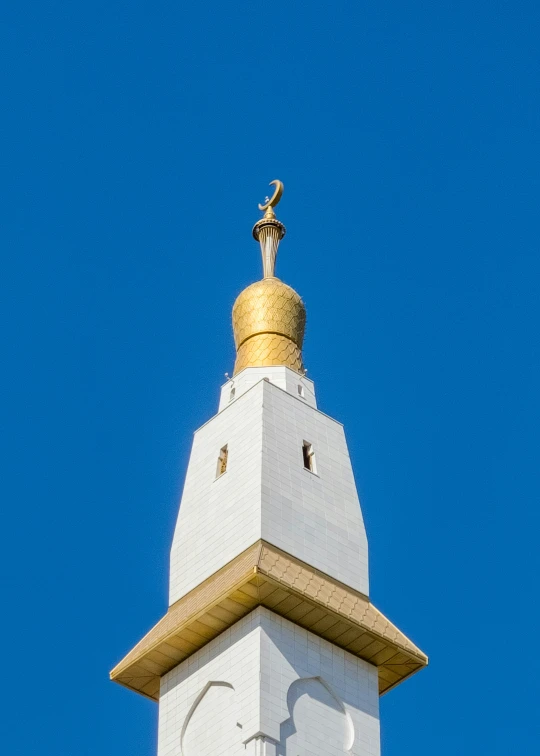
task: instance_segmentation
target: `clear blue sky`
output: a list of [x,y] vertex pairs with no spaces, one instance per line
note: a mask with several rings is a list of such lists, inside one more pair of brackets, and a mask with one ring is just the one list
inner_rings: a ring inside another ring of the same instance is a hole
[[539,400],[539,4],[531,1],[377,2],[54,2],[5,5],[0,19],[2,179],[0,183],[2,313],[3,605],[3,753],[15,755],[147,756],[155,753],[157,706],[108,681],[108,671],[166,609],[168,553],[193,432],[215,412],[223,373],[233,367],[230,309],[239,290],[260,276],[260,256],[250,234],[269,180],[280,177],[286,185],[279,215],[289,229],[278,259],[278,274],[302,294],[308,309],[305,359],[323,410],[345,424],[370,541],[372,600],[431,656],[431,667],[381,699],[384,756],[534,753],[538,747],[538,662]]

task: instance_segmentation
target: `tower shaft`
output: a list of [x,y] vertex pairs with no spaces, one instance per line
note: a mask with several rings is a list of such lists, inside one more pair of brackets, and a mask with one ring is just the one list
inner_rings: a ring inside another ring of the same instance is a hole
[[368,544],[343,426],[319,410],[313,382],[306,376],[301,355],[306,309],[297,293],[274,276],[275,254],[284,230],[272,211],[283,190],[281,182],[277,184],[273,198],[260,208],[266,212],[253,231],[261,243],[265,277],[241,292],[232,310],[237,356],[234,375],[222,388],[217,414],[195,433],[171,551],[169,608],[166,614],[110,673],[113,680],[159,702],[159,756],[380,756],[379,697],[427,664],[427,657],[372,604],[369,597]]

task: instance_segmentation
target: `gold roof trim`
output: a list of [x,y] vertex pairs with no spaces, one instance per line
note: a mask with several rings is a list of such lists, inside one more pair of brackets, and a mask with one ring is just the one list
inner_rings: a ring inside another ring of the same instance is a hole
[[263,606],[378,667],[380,695],[384,693],[427,665],[429,659],[362,594],[348,587],[261,539],[169,608],[167,613],[110,673],[111,679],[154,700],[158,700],[161,677],[222,632],[258,606]]

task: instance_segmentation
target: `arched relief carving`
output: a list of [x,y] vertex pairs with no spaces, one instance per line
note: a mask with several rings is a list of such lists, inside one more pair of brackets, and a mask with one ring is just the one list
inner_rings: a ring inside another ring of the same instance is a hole
[[239,753],[241,744],[240,735],[241,730],[237,721],[237,713],[234,688],[230,683],[223,681],[209,681],[198,695],[189,710],[182,727],[180,738],[180,756],[222,756],[227,753],[233,755]]
[[290,717],[282,723],[280,731],[280,745],[277,752],[277,756],[322,756],[338,756],[350,754],[354,741],[354,727],[351,717],[342,701],[322,678],[317,677],[299,679],[292,683],[287,694],[287,704]]

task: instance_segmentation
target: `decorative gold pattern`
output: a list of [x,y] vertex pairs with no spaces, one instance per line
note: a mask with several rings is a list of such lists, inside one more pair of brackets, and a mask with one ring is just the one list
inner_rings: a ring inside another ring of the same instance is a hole
[[303,375],[304,370],[301,351],[298,346],[284,336],[273,334],[257,334],[242,345],[238,350],[234,370],[235,375],[246,367],[259,366],[286,366]]
[[303,341],[306,317],[305,307],[299,295],[290,287],[276,278],[265,278],[247,287],[238,297],[233,307],[233,326],[235,342],[238,350],[234,373],[238,373],[241,369],[251,366],[284,365],[290,367],[298,372],[303,372],[301,350]]
[[379,692],[383,694],[428,664],[427,656],[418,648],[370,602],[368,598],[264,541],[259,541],[170,607],[167,614],[157,624],[111,672],[111,679],[154,700],[158,700],[160,677],[258,606],[263,606],[377,666],[379,675]]
[[294,342],[297,346],[302,347],[306,317],[305,308],[299,295],[289,286],[277,278],[259,280],[247,287],[238,297],[233,307],[233,327],[236,347],[240,347],[246,340],[257,334],[266,333],[274,333],[282,335]]

